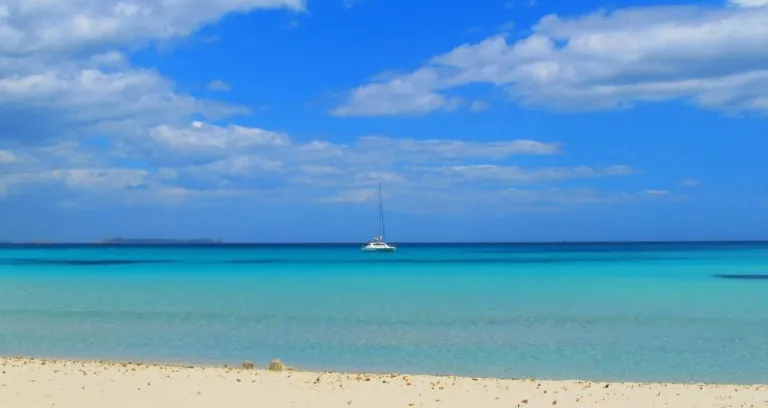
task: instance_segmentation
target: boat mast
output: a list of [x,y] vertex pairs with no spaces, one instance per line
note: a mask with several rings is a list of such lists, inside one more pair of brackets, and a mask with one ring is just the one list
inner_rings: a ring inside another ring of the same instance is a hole
[[381,186],[381,182],[379,182],[378,185],[379,212],[379,221],[380,233],[382,241],[385,241],[385,228],[384,221],[383,204]]

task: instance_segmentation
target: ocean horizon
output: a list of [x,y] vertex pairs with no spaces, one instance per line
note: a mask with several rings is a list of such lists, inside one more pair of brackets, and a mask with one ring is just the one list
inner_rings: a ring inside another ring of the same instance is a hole
[[[90,245],[101,246],[164,246],[171,245],[194,246],[294,246],[338,245],[343,246],[364,244],[368,241],[296,241],[276,242],[266,241],[229,241],[216,238],[126,238],[124,242],[104,242],[100,239],[85,241],[59,241],[37,240],[24,241],[0,240],[0,247],[5,246],[86,246]],[[630,245],[641,244],[759,244],[768,243],[768,240],[741,239],[727,240],[591,240],[529,241],[400,241],[388,239],[386,241],[395,244],[414,246],[432,245],[439,246],[466,245],[577,245],[603,244],[618,245],[626,244]]]
[[227,364],[248,360],[263,364],[276,357],[295,367],[320,370],[400,372],[520,378],[741,383],[768,383],[768,349],[768,242],[752,241],[485,243],[399,243],[396,254],[362,253],[359,243],[316,243],[112,244],[86,243],[0,244],[0,355]]

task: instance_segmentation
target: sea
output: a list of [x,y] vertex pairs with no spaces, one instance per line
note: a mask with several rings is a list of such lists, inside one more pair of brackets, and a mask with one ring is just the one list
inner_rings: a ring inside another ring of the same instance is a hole
[[276,357],[293,367],[316,370],[419,373],[518,378],[729,383],[768,383],[768,242],[686,243],[448,244],[400,244],[396,253],[365,253],[356,245],[0,245],[0,355],[235,365],[247,360],[263,366]]

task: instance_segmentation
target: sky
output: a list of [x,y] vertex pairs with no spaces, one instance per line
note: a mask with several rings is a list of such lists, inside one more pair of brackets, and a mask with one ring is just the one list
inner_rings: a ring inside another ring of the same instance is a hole
[[236,242],[362,242],[377,234],[376,185],[382,182],[388,241],[433,241],[768,240],[768,0],[677,1],[418,0],[7,0],[0,5],[0,240],[89,241],[118,236],[130,238],[216,238]]

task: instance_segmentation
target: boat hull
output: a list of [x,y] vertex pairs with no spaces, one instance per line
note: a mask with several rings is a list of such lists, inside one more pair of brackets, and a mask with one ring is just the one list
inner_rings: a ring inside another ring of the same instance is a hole
[[393,247],[389,246],[391,247],[363,247],[361,250],[364,252],[395,252],[397,247]]

